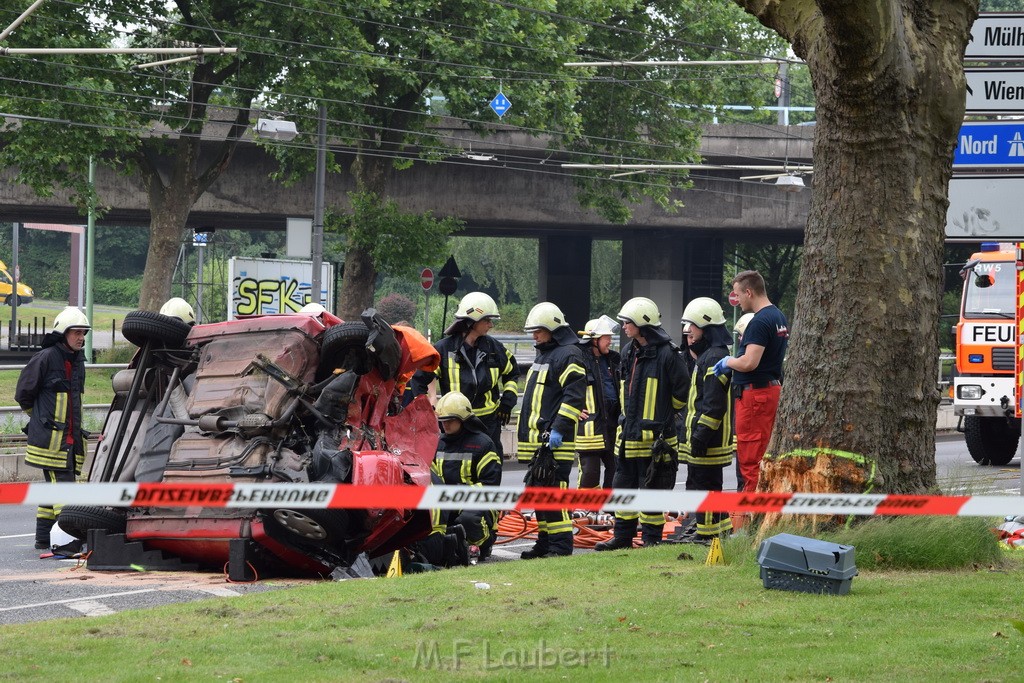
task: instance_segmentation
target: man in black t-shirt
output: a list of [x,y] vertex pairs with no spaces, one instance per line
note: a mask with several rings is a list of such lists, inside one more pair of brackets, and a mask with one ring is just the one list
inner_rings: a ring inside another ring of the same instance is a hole
[[716,376],[732,371],[733,396],[735,400],[737,458],[742,479],[740,489],[748,492],[757,490],[760,464],[768,445],[775,419],[781,391],[783,361],[789,337],[788,323],[784,315],[767,297],[763,277],[756,271],[742,271],[732,281],[733,290],[743,311],[755,313],[743,334],[738,356],[722,358],[714,367]]

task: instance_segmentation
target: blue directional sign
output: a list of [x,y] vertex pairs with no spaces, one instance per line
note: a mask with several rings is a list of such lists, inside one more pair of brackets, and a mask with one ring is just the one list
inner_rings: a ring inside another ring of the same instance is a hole
[[1007,167],[1024,166],[1024,121],[963,123],[960,131],[954,156],[954,166],[989,167]]
[[512,104],[502,92],[499,92],[489,103],[490,108],[500,117],[501,117],[511,108]]

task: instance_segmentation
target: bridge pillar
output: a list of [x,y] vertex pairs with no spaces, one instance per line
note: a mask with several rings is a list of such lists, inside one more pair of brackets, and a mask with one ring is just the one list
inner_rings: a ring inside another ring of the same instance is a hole
[[681,327],[679,322],[686,303],[696,297],[708,296],[727,306],[723,296],[723,241],[717,238],[687,237],[659,232],[637,231],[623,239],[622,260],[622,302],[636,296],[644,296],[656,302],[661,310],[663,327],[678,344],[681,340]]
[[592,239],[588,236],[547,236],[539,239],[539,267],[538,300],[549,301],[559,306],[573,330],[579,332],[590,318]]

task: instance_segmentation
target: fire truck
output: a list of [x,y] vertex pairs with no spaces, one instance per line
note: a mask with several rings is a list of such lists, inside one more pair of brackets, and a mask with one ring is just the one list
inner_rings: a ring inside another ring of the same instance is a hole
[[959,273],[964,281],[959,321],[955,329],[956,359],[953,399],[954,413],[960,417],[959,429],[964,432],[967,446],[972,457],[979,465],[1005,465],[1015,457],[1021,429],[1020,419],[1015,418],[1015,357],[1014,336],[1016,285],[1016,245],[1001,243],[982,243],[980,251],[972,255]]

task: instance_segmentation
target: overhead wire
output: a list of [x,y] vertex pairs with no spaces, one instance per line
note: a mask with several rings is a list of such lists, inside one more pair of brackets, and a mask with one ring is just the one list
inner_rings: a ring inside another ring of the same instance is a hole
[[[582,152],[567,150],[566,152],[570,154],[584,154],[591,157],[598,156],[602,156],[598,153],[591,152]],[[638,144],[633,141],[629,141],[609,139],[603,139],[603,141],[621,144]],[[436,60],[420,60],[422,61],[440,65],[451,65],[455,63],[444,62],[440,62]],[[399,131],[407,134],[421,136],[426,134],[422,131]],[[558,135],[558,131],[550,131],[544,130],[539,132],[550,135]],[[620,30],[622,27],[603,26],[610,30]],[[423,112],[413,111],[408,113],[419,115],[430,115]],[[348,140],[356,142],[362,142],[367,140],[361,140],[349,137]],[[377,105],[368,105],[371,106],[375,106],[382,109],[391,109],[397,111],[397,110],[383,106]],[[600,139],[597,138],[582,136],[581,139],[588,140]],[[357,104],[361,106],[368,106],[364,103],[360,103],[348,102],[348,104]],[[549,74],[542,74],[546,78],[543,80],[551,80]],[[476,123],[476,121],[468,119],[461,119],[462,121]],[[277,55],[270,53],[263,53],[269,56],[281,57]],[[457,65],[460,66],[468,66],[472,68],[478,68],[474,65]],[[366,65],[352,64],[351,66],[359,67]],[[320,46],[326,49],[335,49],[328,46]],[[410,158],[407,156],[393,157],[396,158]],[[284,97],[283,92],[276,95],[282,97]],[[315,98],[310,97],[307,99],[320,101]],[[376,53],[372,53],[378,56],[388,56],[386,55],[380,55]],[[387,129],[384,127],[375,127],[378,129]],[[638,181],[632,180],[628,182],[636,183]],[[564,18],[571,20],[572,18],[561,16]],[[509,45],[509,47],[522,47],[520,46],[515,46]],[[695,80],[693,79],[678,79],[681,80]],[[650,183],[641,183],[645,185],[650,185]],[[614,155],[609,154],[605,154],[609,157]],[[715,47],[713,46],[702,46],[705,47]],[[604,79],[593,79],[596,80],[606,80]],[[344,101],[339,101],[339,103],[344,103]],[[278,41],[281,42],[290,42],[288,41]],[[357,125],[366,125],[360,123]],[[236,34],[239,35],[247,35],[245,34]],[[614,78],[612,82],[615,82]],[[662,186],[660,183],[658,186]]]

